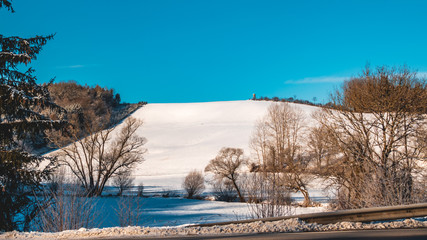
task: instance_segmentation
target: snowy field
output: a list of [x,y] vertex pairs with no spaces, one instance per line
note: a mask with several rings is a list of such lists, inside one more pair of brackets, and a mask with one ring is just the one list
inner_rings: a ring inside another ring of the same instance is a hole
[[[141,182],[146,186],[157,187],[161,190],[166,189],[176,190],[181,188],[182,179],[193,169],[203,171],[210,160],[214,158],[222,147],[243,148],[246,156],[250,156],[249,142],[257,121],[264,117],[272,102],[262,101],[249,101],[208,102],[203,103],[148,104],[132,114],[135,118],[143,120],[144,124],[139,130],[138,134],[146,138],[148,152],[145,156],[145,161],[136,167],[134,173],[137,183]],[[320,108],[311,106],[291,103],[290,105],[304,112],[306,117],[305,126],[309,127],[314,123],[310,115]]]
[[[149,150],[144,156],[145,161],[137,166],[132,174],[136,177],[135,184],[144,183],[144,194],[152,196],[167,191],[183,195],[181,184],[185,176],[193,169],[203,171],[209,161],[215,157],[221,148],[226,147],[243,148],[246,156],[250,157],[251,153],[249,142],[257,121],[263,118],[272,102],[246,100],[248,101],[240,101],[194,103],[148,104],[130,115],[145,122],[137,134],[146,138],[148,143],[144,146]],[[153,210],[147,210],[143,226],[174,226],[189,223],[196,223],[234,220],[248,218],[248,209],[246,204],[203,201],[182,199],[171,202],[167,199],[154,200],[147,197],[145,206]],[[325,203],[329,200],[327,194],[323,192],[324,185],[322,181],[316,180],[310,184],[309,192],[314,201]],[[291,106],[302,111],[305,116],[304,126],[309,127],[314,124],[311,114],[320,109],[317,107],[290,103]],[[296,214],[300,213],[325,211],[324,207],[295,210]],[[303,198],[302,194],[292,194],[293,199],[300,202]],[[211,190],[207,184],[207,193]],[[180,207],[179,201],[183,204]]]
[[[131,116],[144,122],[137,132],[138,136],[146,138],[148,142],[143,146],[148,150],[144,157],[145,161],[135,166],[132,174],[135,178],[135,185],[144,184],[144,190],[149,192],[174,191],[180,191],[183,178],[192,170],[198,170],[203,171],[211,159],[213,159],[223,147],[242,148],[246,156],[250,157],[252,153],[249,147],[249,143],[257,121],[265,116],[270,105],[275,103],[267,101],[257,101],[247,100],[245,101],[236,101],[193,103],[148,104],[134,112]],[[288,103],[294,108],[303,112],[305,119],[302,124],[307,128],[315,124],[310,114],[321,109],[317,107],[300,104]],[[310,188],[310,193],[316,197],[325,196],[322,192],[324,185],[317,180]],[[116,132],[121,128],[122,123],[117,127]]]
[[[102,228],[120,226],[119,220],[120,208],[125,204],[126,208],[131,209],[132,213],[139,216],[138,221],[131,224],[131,225],[151,227],[179,226],[193,224],[198,224],[229,221],[233,221],[251,218],[250,214],[249,207],[246,203],[213,201],[203,200],[188,199],[176,197],[169,198],[157,197],[150,197],[146,198],[138,197],[125,197],[121,198],[115,197],[99,197],[90,199],[94,207],[93,211],[95,212],[93,220],[89,227],[92,228]],[[290,211],[291,215],[326,211],[326,204],[322,207],[310,207],[306,208],[298,207],[291,207]]]
[[[147,139],[145,147],[148,151],[144,156],[145,161],[135,167],[132,174],[135,178],[135,185],[144,184],[144,196],[158,196],[154,198],[141,198],[144,211],[139,225],[148,226],[175,226],[179,225],[245,219],[249,217],[248,206],[244,204],[181,199],[162,198],[158,197],[167,191],[176,196],[184,196],[181,185],[184,178],[193,169],[203,171],[209,161],[215,157],[221,148],[226,147],[242,148],[248,158],[251,154],[249,144],[252,133],[258,120],[263,118],[272,102],[247,100],[248,101],[240,101],[194,103],[147,104],[130,115],[143,121],[143,126],[137,131],[138,135]],[[103,197],[98,199],[97,207],[101,213],[99,223],[96,227],[107,227],[118,226],[117,220],[114,216],[117,206],[117,197]],[[323,191],[324,185],[321,180],[314,180],[309,187],[310,195],[315,202],[328,203],[328,196]],[[290,103],[291,106],[302,111],[306,118],[303,124],[307,127],[314,125],[310,114],[320,109],[312,106]],[[303,213],[325,211],[325,207],[293,209],[293,213],[298,214]],[[115,191],[107,187],[103,195],[114,195]],[[302,201],[302,194],[293,194],[294,201]],[[208,196],[211,190],[208,184],[204,196]],[[120,130],[120,124],[115,131]]]
[[[263,117],[272,103],[264,101],[232,101],[230,102],[186,103],[178,104],[149,104],[132,113],[132,117],[143,120],[144,124],[138,131],[138,135],[147,138],[145,161],[134,168],[135,185],[144,184],[144,197],[114,197],[116,191],[111,187],[106,188],[103,197],[93,198],[95,216],[89,229],[82,229],[57,233],[25,233],[11,232],[0,234],[0,239],[19,238],[32,238],[45,239],[132,236],[163,236],[197,234],[272,232],[324,231],[332,230],[398,228],[427,226],[426,221],[407,220],[399,222],[370,224],[354,223],[340,223],[327,225],[307,224],[296,219],[269,223],[258,222],[247,224],[221,226],[205,228],[195,227],[185,227],[191,224],[197,224],[247,219],[252,217],[247,203],[231,203],[215,201],[185,199],[181,197],[160,197],[167,192],[172,196],[183,196],[182,180],[193,169],[203,171],[210,160],[214,158],[222,147],[243,148],[246,156],[250,157],[249,141],[257,121]],[[292,215],[326,211],[331,194],[323,191],[326,184],[320,179],[314,179],[309,185],[310,198],[321,205],[317,207],[303,208],[294,206],[288,212]],[[123,199],[131,200],[132,204],[127,204],[139,217],[135,227],[120,227],[119,218],[120,206],[123,206]],[[311,114],[320,109],[309,105],[289,104],[305,113],[304,126],[309,127],[314,124]],[[301,194],[293,194],[292,198],[297,202],[302,201]],[[208,185],[203,197],[209,196],[211,190]],[[128,192],[124,195],[135,195]]]

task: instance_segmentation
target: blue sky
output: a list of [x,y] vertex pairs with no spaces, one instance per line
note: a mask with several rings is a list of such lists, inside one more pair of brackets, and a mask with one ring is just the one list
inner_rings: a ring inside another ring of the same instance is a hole
[[257,1],[159,0],[125,0],[121,1],[99,0],[77,0],[69,1],[47,0],[13,0],[16,13],[12,14],[4,9],[0,10],[0,34],[7,36],[16,35],[26,37],[56,33],[55,39],[47,44],[36,61],[32,64],[41,83],[55,76],[57,81],[74,80],[81,84],[98,85],[115,89],[125,102],[147,101],[151,103],[219,101],[249,99],[254,92],[259,96],[295,97],[310,100],[316,97],[318,102],[326,102],[330,92],[347,78],[358,74],[368,62],[371,66],[386,65],[392,66],[405,64],[421,72],[427,72],[427,1],[277,1],[261,0]]

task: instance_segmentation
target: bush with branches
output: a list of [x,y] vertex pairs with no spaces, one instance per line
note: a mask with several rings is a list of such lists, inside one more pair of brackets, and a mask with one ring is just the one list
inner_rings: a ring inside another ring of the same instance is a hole
[[187,194],[187,198],[193,198],[199,195],[204,192],[205,187],[203,173],[202,175],[201,171],[193,170],[186,176],[182,184],[182,186],[186,192]]
[[66,180],[64,176],[65,171],[59,171],[54,177],[53,181],[49,182],[48,187],[44,191],[42,195],[37,196],[37,198],[40,210],[36,217],[32,222],[32,230],[48,232],[58,232],[68,230],[79,229],[83,227],[88,228],[98,227],[100,223],[95,221],[97,218],[98,214],[95,210],[96,203],[96,199],[88,197],[78,182],[74,181]]

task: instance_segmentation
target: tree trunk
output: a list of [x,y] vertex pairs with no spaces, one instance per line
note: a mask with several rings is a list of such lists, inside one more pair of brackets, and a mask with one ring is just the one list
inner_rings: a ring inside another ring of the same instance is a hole
[[245,202],[245,199],[242,195],[239,188],[238,187],[234,179],[232,181],[233,185],[235,188],[238,194],[240,201],[241,202]]
[[308,191],[304,189],[300,188],[299,191],[303,194],[304,198],[303,207],[307,207],[311,206],[311,202]]

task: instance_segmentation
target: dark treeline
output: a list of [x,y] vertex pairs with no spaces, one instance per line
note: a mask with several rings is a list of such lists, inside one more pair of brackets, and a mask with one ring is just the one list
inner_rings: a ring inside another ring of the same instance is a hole
[[48,89],[54,102],[67,110],[69,121],[76,126],[88,121],[95,121],[107,127],[121,120],[138,107],[147,103],[145,102],[141,102],[134,104],[122,103],[121,98],[119,93],[115,93],[114,89],[104,88],[97,85],[93,86],[84,85],[80,85],[74,81],[64,82],[54,83],[48,86]]
[[286,98],[280,98],[276,96],[271,98],[262,96],[258,98],[255,96],[250,100],[259,101],[267,101],[282,102],[286,102],[302,104],[314,106],[329,106],[332,104],[330,103],[325,104],[319,103],[317,103],[306,100],[296,98],[292,97]]
[[[113,126],[122,120],[138,108],[147,102],[140,102],[135,104],[123,103],[122,104],[120,94],[115,92],[114,89],[104,88],[97,85],[93,86],[81,85],[74,81],[46,84],[44,85],[49,92],[52,102],[64,109],[66,111],[60,113],[48,111],[42,112],[54,120],[65,118],[72,128],[77,129],[79,138],[85,137],[92,133],[92,130],[102,130]],[[49,143],[44,132],[41,133],[26,140],[25,143],[32,151],[42,153],[57,147]]]

